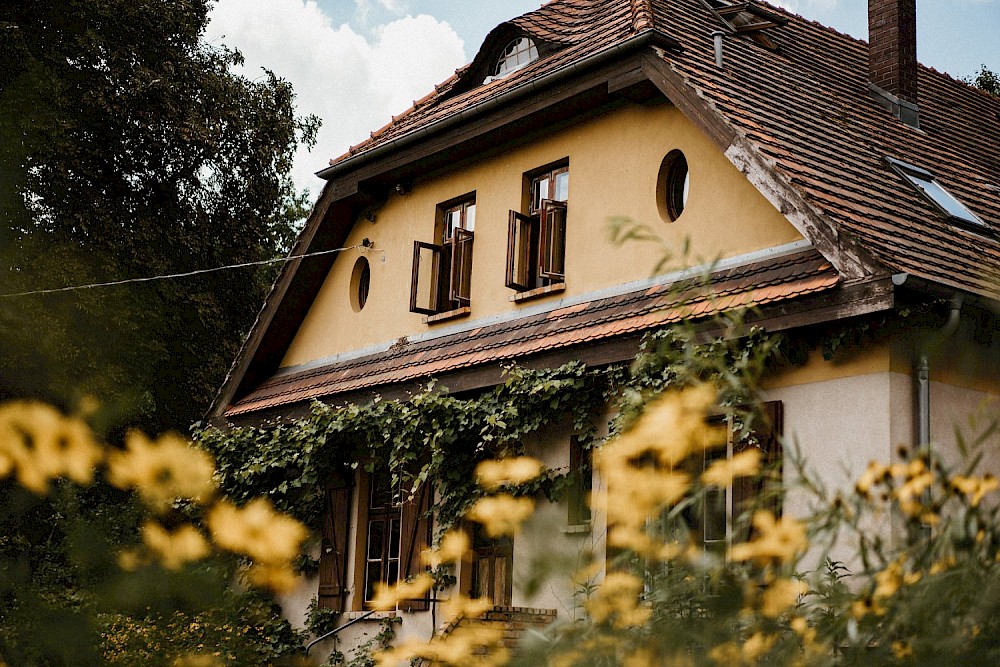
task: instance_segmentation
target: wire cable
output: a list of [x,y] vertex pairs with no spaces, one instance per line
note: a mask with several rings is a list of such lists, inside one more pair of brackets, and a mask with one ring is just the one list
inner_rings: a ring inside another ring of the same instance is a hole
[[222,271],[288,262],[294,260],[333,254],[359,248],[365,248],[372,250],[370,244],[360,244],[354,246],[339,248],[300,255],[290,255],[286,257],[242,263],[178,273],[136,278],[105,282],[5,294],[0,294],[0,298],[9,298],[67,292],[163,280],[182,278]]

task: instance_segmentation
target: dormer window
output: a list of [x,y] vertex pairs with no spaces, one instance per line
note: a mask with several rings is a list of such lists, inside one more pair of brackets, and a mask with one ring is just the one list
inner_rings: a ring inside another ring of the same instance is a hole
[[951,217],[966,222],[978,225],[984,225],[982,221],[938,182],[932,173],[924,169],[890,158],[886,158],[890,166],[914,186],[923,195],[939,208],[942,212]]
[[508,75],[538,59],[539,55],[535,43],[527,37],[523,37],[514,40],[509,43],[495,65],[492,75],[487,81],[498,79]]

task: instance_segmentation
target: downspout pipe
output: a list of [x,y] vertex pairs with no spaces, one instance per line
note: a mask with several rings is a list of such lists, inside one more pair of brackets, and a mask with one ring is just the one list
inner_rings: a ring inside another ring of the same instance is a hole
[[917,399],[918,445],[919,451],[929,457],[931,453],[930,416],[931,409],[930,394],[930,354],[955,333],[959,324],[963,302],[963,297],[956,292],[949,301],[949,313],[947,322],[936,332],[929,339],[924,345],[917,362]]

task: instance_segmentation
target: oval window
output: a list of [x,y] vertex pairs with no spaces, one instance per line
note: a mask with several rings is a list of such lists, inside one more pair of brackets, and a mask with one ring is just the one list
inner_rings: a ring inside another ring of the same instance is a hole
[[359,257],[356,262],[352,273],[351,284],[351,304],[354,311],[359,312],[363,309],[368,299],[370,287],[370,266],[366,257]]
[[657,187],[657,198],[661,216],[668,221],[674,221],[678,219],[686,207],[688,199],[690,184],[690,175],[686,158],[680,150],[673,150],[666,156],[661,164]]

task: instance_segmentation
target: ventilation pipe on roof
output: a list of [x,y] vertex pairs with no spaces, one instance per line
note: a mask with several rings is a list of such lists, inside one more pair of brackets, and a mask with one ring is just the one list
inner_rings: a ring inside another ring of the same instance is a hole
[[722,68],[724,63],[723,52],[723,39],[726,33],[722,31],[715,31],[711,33],[714,40],[714,44],[715,62],[717,67]]
[[875,101],[911,127],[919,128],[919,112],[917,104],[916,11],[916,0],[869,0],[869,87]]

